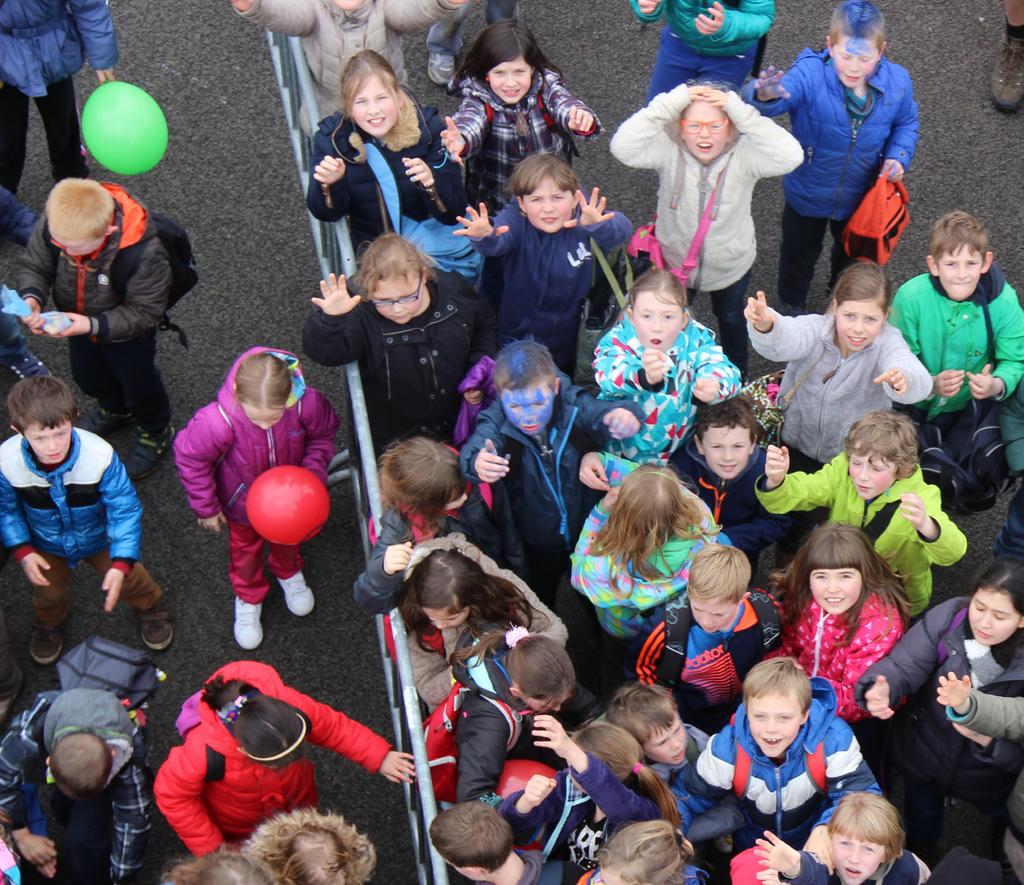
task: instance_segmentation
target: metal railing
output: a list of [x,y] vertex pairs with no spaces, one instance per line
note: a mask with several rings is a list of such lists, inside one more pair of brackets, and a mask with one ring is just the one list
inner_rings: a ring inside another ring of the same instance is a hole
[[[404,625],[396,609],[387,620],[378,615],[376,623],[397,749],[414,754],[417,778],[415,784],[403,786],[420,885],[449,885],[444,861],[431,847],[427,829],[437,812],[425,747],[419,697],[415,687]],[[352,429],[349,449],[338,454],[331,463],[329,485],[349,480],[352,484],[364,556],[368,559],[371,547],[366,517],[369,512],[378,525],[382,508],[374,452],[358,365],[352,362],[343,368],[342,377],[348,396]],[[305,113],[313,129],[320,118],[314,86],[298,38],[267,32],[268,41],[295,156],[301,191],[304,195],[311,162],[312,141],[301,125],[301,113]],[[346,221],[327,223],[308,215],[322,276],[340,272],[349,277],[357,268]],[[390,630],[395,656],[391,655],[384,631]]]

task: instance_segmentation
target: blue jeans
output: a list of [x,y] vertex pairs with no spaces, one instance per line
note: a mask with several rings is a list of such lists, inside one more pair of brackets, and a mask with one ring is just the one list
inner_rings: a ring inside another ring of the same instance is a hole
[[[430,27],[427,37],[427,47],[430,52],[445,55],[456,56],[461,52],[466,21],[475,4],[466,3],[447,17],[436,22]],[[515,18],[517,0],[486,0],[486,19],[488,24]]]
[[0,312],[0,364],[9,364],[23,357],[27,350],[23,336],[20,321],[13,315]]
[[693,80],[710,80],[729,84],[737,93],[750,72],[754,61],[757,45],[756,41],[735,55],[725,56],[702,56],[677,36],[666,25],[661,32],[660,44],[646,99],[647,104],[657,95],[671,90],[681,84]]
[[993,552],[997,557],[1019,559],[1024,560],[1024,484],[1019,489],[1010,503],[1005,521],[993,544]]
[[[752,272],[748,270],[739,280],[724,289],[704,293],[711,298],[713,312],[717,321],[719,332],[719,341],[727,357],[745,377],[748,363],[748,337],[744,311],[746,304],[746,295]],[[694,290],[688,290],[690,303],[700,294]]]

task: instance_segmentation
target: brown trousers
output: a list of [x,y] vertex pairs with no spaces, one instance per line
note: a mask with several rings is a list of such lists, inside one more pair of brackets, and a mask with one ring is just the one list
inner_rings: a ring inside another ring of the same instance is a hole
[[[51,568],[43,574],[49,582],[48,586],[33,586],[33,604],[37,623],[50,627],[58,627],[66,620],[70,609],[70,596],[69,589],[71,569],[66,559],[51,553],[37,550]],[[142,564],[137,562],[125,577],[118,600],[139,611],[149,610],[161,599],[163,592]],[[102,578],[112,566],[108,549],[84,558]]]

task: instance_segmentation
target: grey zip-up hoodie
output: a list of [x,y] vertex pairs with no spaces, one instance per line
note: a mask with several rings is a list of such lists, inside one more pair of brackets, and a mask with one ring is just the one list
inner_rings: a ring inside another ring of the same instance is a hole
[[[768,360],[788,363],[781,385],[780,400],[799,382],[800,386],[786,409],[782,436],[785,443],[819,462],[828,462],[842,451],[845,438],[851,426],[868,412],[890,408],[894,401],[910,405],[930,395],[934,381],[928,371],[907,346],[899,329],[887,323],[879,334],[867,347],[844,358],[835,342],[835,320],[832,314],[784,317],[775,312],[773,329],[761,334],[748,322],[748,332],[753,348]],[[902,370],[908,382],[907,390],[899,396],[888,383],[874,384],[874,378],[893,368]]]

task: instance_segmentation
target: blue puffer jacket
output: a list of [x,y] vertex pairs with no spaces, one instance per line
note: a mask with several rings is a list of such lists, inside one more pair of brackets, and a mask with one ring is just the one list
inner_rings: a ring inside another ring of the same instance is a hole
[[0,242],[4,239],[10,239],[22,246],[26,245],[37,220],[37,214],[26,206],[19,202],[12,193],[0,185]]
[[[861,753],[850,727],[836,716],[836,694],[826,679],[811,678],[812,696],[808,718],[787,750],[783,764],[777,765],[761,751],[751,734],[744,704],[738,708],[733,722],[711,738],[695,765],[688,766],[685,773],[686,795],[676,797],[685,834],[695,814],[704,812],[731,793],[739,742],[750,757],[751,765],[745,793],[739,802],[746,824],[734,834],[736,850],[749,849],[766,829],[774,832],[791,845],[802,845],[814,827],[827,823],[842,796],[850,792],[881,792]],[[827,794],[819,793],[809,774],[807,758],[822,743],[824,747]]]
[[142,507],[121,461],[108,443],[94,434],[77,429],[73,431],[70,453],[65,462],[48,473],[38,466],[27,443],[20,434],[0,444],[0,536],[6,549],[30,546],[67,558],[72,567],[85,557],[109,548],[111,558],[131,563],[139,559]]
[[8,0],[0,4],[0,81],[32,97],[45,96],[48,85],[70,77],[82,67],[84,54],[95,71],[113,67],[119,58],[111,14],[106,0]]
[[829,52],[804,49],[782,80],[789,97],[763,102],[756,100],[754,80],[749,81],[743,89],[743,98],[769,117],[789,113],[792,132],[804,149],[804,163],[783,178],[784,197],[796,211],[805,216],[846,219],[854,212],[887,159],[895,159],[907,170],[914,156],[918,135],[918,109],[913,97],[909,72],[883,57],[869,83],[875,94],[875,105],[854,136],[844,97],[844,89],[829,59]]

